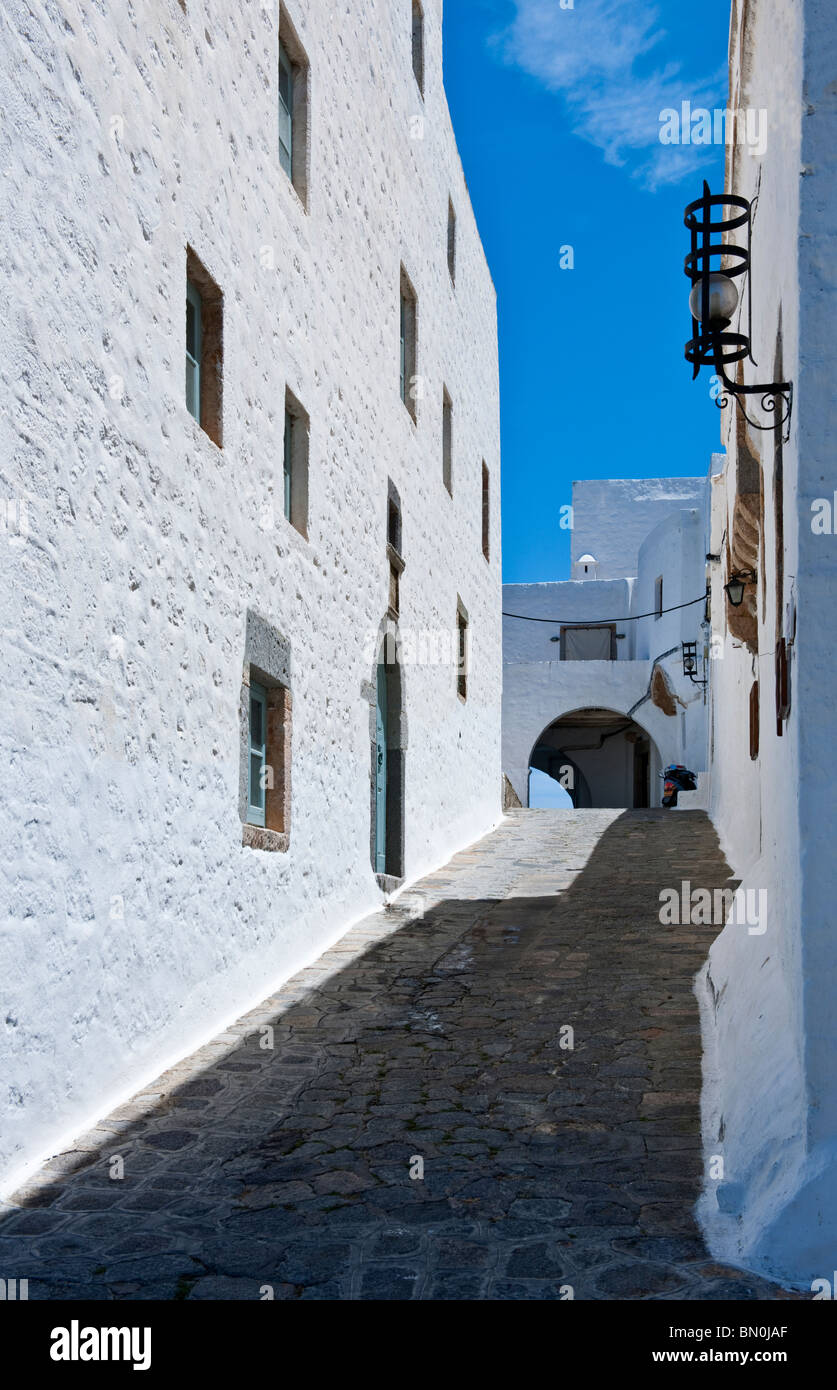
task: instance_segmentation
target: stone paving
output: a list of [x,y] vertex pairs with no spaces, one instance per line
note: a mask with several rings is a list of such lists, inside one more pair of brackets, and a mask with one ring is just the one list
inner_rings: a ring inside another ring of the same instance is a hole
[[[497,831],[363,922],[271,998],[53,1159],[0,1210],[0,1276],[29,1280],[29,1299],[561,1299],[754,1300],[793,1297],[773,1284],[712,1262],[691,1217],[702,1174],[699,1135],[700,1037],[692,980],[715,933],[709,926],[662,927],[658,891],[687,879],[697,886],[722,887],[729,877],[709,821],[701,812],[514,811]],[[114,1154],[124,1158],[124,1178],[108,1176]]]

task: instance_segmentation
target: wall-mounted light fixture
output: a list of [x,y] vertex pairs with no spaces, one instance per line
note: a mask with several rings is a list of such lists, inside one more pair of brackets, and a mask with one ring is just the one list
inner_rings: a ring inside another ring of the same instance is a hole
[[697,645],[696,641],[682,642],[682,650],[683,672],[694,684],[704,686],[708,683],[706,679],[699,679],[697,673],[699,668],[698,664]]
[[[685,207],[684,222],[691,235],[691,248],[683,267],[692,285],[689,301],[692,318],[692,336],[685,349],[686,359],[693,364],[693,379],[697,378],[701,366],[710,365],[724,387],[716,397],[716,405],[723,409],[732,395],[749,424],[761,430],[772,429],[777,423],[785,427],[784,440],[789,438],[793,391],[791,383],[747,384],[735,382],[728,377],[725,367],[747,358],[756,366],[751,347],[752,325],[751,270],[752,206],[747,199],[733,194],[711,195],[708,183],[704,181],[703,196]],[[747,334],[727,331],[741,299],[735,280],[745,276],[747,287]],[[761,409],[771,417],[767,423],[758,423],[745,412],[741,396],[761,395]],[[740,246],[725,237],[740,228],[746,228],[746,246]],[[733,209],[732,215],[712,217],[712,209]]]
[[740,606],[743,600],[746,584],[755,582],[756,576],[755,571],[739,571],[733,574],[724,588],[732,606],[736,607]]

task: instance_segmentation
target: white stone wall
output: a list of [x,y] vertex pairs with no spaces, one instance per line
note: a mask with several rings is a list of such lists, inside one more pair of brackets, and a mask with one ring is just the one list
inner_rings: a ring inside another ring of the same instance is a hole
[[[753,228],[753,349],[760,368],[746,367],[746,380],[771,380],[777,329],[782,329],[785,375],[795,386],[791,438],[784,450],[784,588],[779,600],[786,612],[795,605],[798,624],[791,655],[792,710],[778,738],[774,701],[776,584],[773,435],[750,431],[750,447],[761,455],[764,484],[764,574],[758,585],[758,656],[754,657],[727,632],[720,573],[713,582],[713,615],[723,654],[714,672],[712,808],[726,854],[743,887],[766,893],[767,925],[762,935],[728,923],[715,943],[699,984],[705,1037],[704,1134],[706,1154],[724,1157],[723,1182],[707,1182],[699,1213],[716,1254],[807,1287],[817,1277],[832,1278],[837,1227],[837,1117],[834,910],[836,892],[834,848],[835,792],[831,771],[837,662],[830,621],[837,596],[837,539],[811,533],[811,502],[835,491],[834,321],[837,310],[833,244],[837,201],[834,9],[829,0],[754,0],[733,8],[730,104],[768,110],[768,146],[762,160],[740,154],[728,168],[728,187],[758,202]],[[713,549],[717,550],[732,512],[735,492],[735,444],[726,422],[730,464],[714,483]],[[749,759],[747,699],[755,670],[762,688],[759,759]]]
[[588,552],[598,561],[597,580],[611,580],[636,576],[640,545],[653,527],[675,510],[700,505],[705,494],[705,479],[676,477],[672,478],[609,479],[587,479],[573,481],[573,525],[571,543],[572,563]]
[[[411,73],[411,5],[374,2],[337,17],[328,0],[286,6],[311,64],[310,161],[307,212],[277,162],[276,7],[211,0],[118,6],[87,0],[7,0],[0,155],[13,210],[4,231],[0,433],[6,496],[22,501],[29,539],[0,546],[5,685],[0,727],[6,772],[0,814],[3,886],[0,1173],[8,1180],[270,991],[382,899],[370,863],[370,642],[387,609],[386,478],[399,488],[403,514],[402,630],[452,629],[458,594],[469,612],[472,646],[467,703],[458,700],[453,665],[406,668],[406,878],[414,878],[487,830],[500,817],[500,479],[495,296],[470,207],[442,88],[441,3],[425,0],[425,100]],[[292,823],[287,855],[244,849],[238,810],[239,701],[248,606],[290,642],[293,709]],[[217,449],[186,412],[184,401],[185,246],[192,246],[224,292],[224,450]],[[286,384],[311,416],[308,542],[281,515],[282,428]],[[403,262],[419,298],[419,371],[425,381],[415,426],[399,397],[399,268]],[[442,485],[441,397],[445,382],[455,408],[453,498]],[[481,460],[492,473],[491,563],[481,550]],[[456,288],[445,261],[448,196],[458,213]]]

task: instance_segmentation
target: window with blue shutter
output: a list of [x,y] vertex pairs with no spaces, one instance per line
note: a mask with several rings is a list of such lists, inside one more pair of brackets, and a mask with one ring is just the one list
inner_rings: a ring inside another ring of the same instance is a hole
[[293,67],[286,49],[280,38],[278,48],[279,53],[278,64],[278,129],[280,162],[287,175],[292,178],[293,152],[293,92],[294,82]]
[[201,392],[200,367],[202,344],[202,298],[195,284],[187,279],[186,308],[186,372],[185,379],[187,408],[192,416],[200,423],[200,410]]
[[267,737],[267,697],[265,689],[256,683],[251,683],[249,697],[250,703],[249,726],[249,763],[248,822],[263,827],[265,823],[265,776]]

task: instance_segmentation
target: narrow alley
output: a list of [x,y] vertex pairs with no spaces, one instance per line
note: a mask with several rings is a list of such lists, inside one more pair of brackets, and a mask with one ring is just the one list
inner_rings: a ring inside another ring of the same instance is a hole
[[499,829],[351,930],[314,965],[51,1162],[1,1209],[2,1266],[29,1280],[30,1299],[166,1299],[768,1299],[792,1296],[754,1276],[712,1263],[691,1215],[700,1184],[700,1034],[692,982],[717,928],[659,924],[659,889],[688,880],[712,889],[730,877],[710,822],[700,811],[513,811]]

